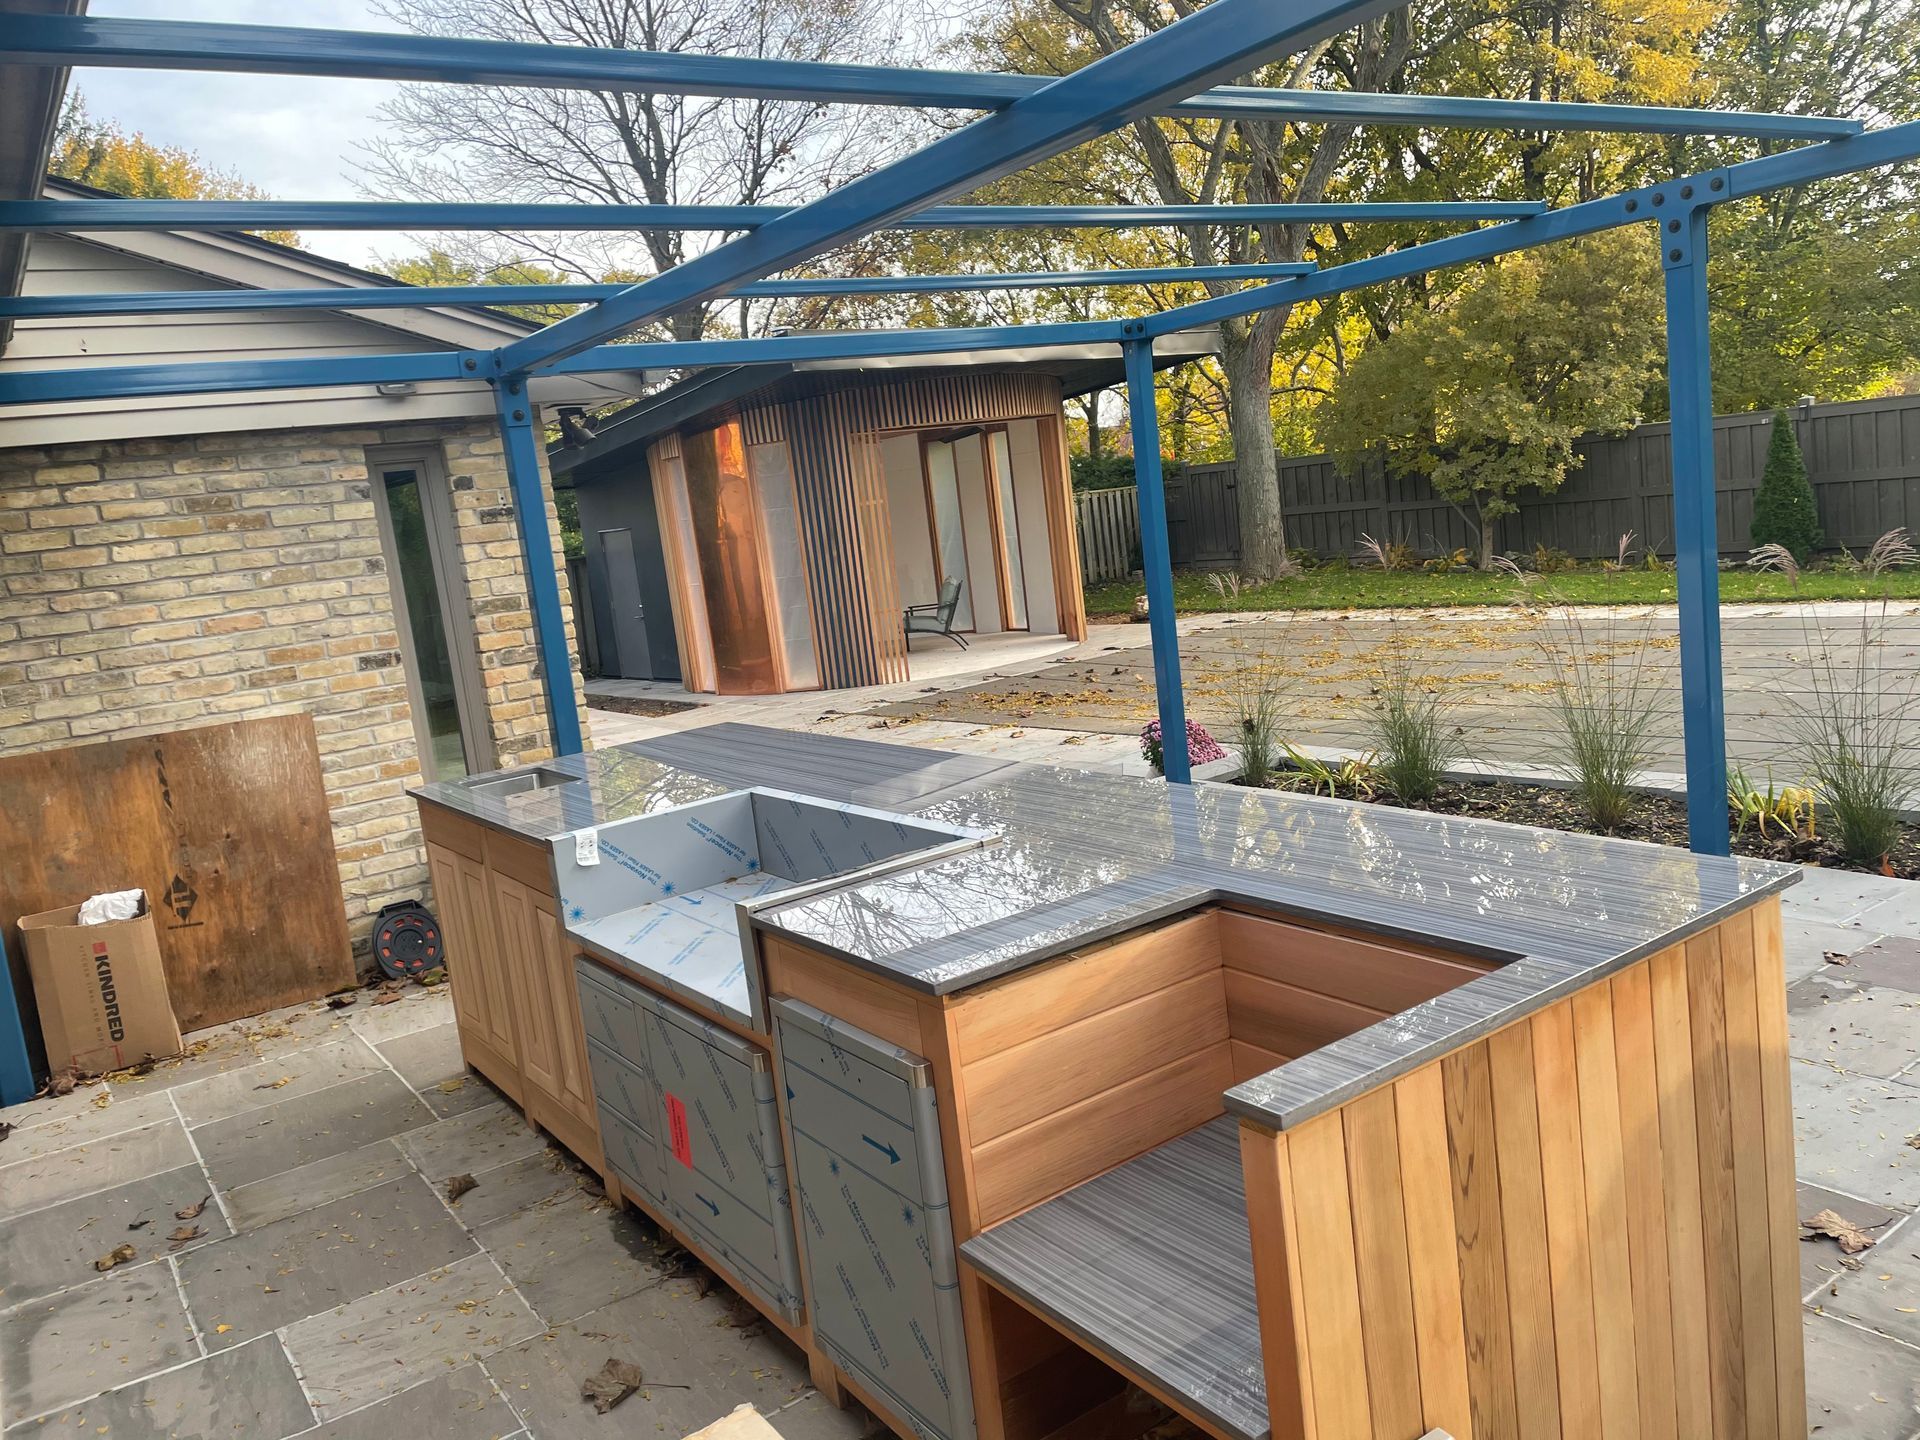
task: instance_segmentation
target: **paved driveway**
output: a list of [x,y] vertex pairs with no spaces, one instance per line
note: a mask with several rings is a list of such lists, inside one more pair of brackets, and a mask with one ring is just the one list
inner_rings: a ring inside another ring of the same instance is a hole
[[[1621,680],[1638,671],[1656,712],[1654,771],[1683,770],[1675,611],[1668,607],[1650,610],[1320,612],[1195,618],[1182,621],[1181,654],[1189,714],[1221,735],[1230,729],[1235,694],[1257,675],[1269,675],[1280,690],[1286,736],[1296,743],[1351,749],[1367,748],[1361,714],[1372,688],[1391,668],[1402,664],[1455,700],[1471,758],[1541,764],[1552,740],[1554,683],[1570,662],[1609,667]],[[1760,778],[1770,765],[1784,783],[1793,768],[1787,753],[1793,704],[1826,678],[1865,672],[1873,682],[1905,699],[1920,682],[1920,607],[1835,605],[1729,607],[1723,615],[1723,657],[1730,756]],[[1087,643],[1045,667],[883,704],[874,713],[927,721],[1131,735],[1155,715],[1151,656],[1143,625],[1096,626]],[[1920,706],[1909,705],[1908,730],[1920,745]]]

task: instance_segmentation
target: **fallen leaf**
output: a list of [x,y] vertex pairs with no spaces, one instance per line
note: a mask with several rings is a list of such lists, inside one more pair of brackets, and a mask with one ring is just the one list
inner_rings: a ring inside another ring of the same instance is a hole
[[1828,950],[1823,953],[1823,960],[1829,965],[1844,965],[1848,963],[1850,958],[1847,953],[1838,951]]
[[129,1223],[127,1227],[129,1231],[137,1231],[143,1229],[152,1223],[150,1218],[144,1218]]
[[268,1090],[281,1088],[290,1083],[293,1077],[289,1075],[252,1087],[256,1090]]
[[216,1334],[224,1334],[230,1332],[233,1327],[229,1324],[221,1323],[214,1326]]
[[384,1005],[394,1003],[402,998],[400,991],[382,993],[374,999],[373,1004],[378,1005]]
[[356,996],[349,994],[329,996],[326,1001],[326,1009],[337,1010],[347,1008],[356,1003]]
[[592,1403],[597,1414],[605,1414],[625,1400],[643,1384],[643,1373],[637,1365],[609,1357],[599,1372],[582,1381],[581,1398]]
[[4,1122],[0,1122],[0,1141],[4,1141],[14,1131],[15,1127],[12,1123]]
[[178,1209],[174,1213],[174,1218],[182,1220],[190,1220],[198,1218],[204,1211],[211,1198],[208,1194],[201,1201]]
[[112,1102],[112,1095],[110,1090],[103,1088],[94,1095],[90,1102],[95,1109],[105,1110]]
[[1830,1209],[1818,1213],[1810,1220],[1801,1220],[1804,1241],[1825,1237],[1836,1241],[1845,1255],[1854,1255],[1872,1246],[1876,1238]]
[[467,1076],[461,1076],[440,1082],[436,1088],[442,1093],[452,1094],[464,1088],[467,1083]]
[[199,1225],[182,1225],[174,1230],[168,1237],[172,1245],[176,1247],[189,1243],[205,1236],[207,1232]]
[[104,1255],[93,1260],[93,1266],[97,1271],[104,1272],[109,1271],[119,1265],[132,1262],[137,1258],[137,1251],[131,1243],[123,1243]]
[[71,1093],[77,1082],[77,1075],[73,1070],[67,1070],[50,1077],[46,1093],[51,1096],[58,1097]]
[[458,1174],[450,1177],[446,1182],[447,1197],[450,1204],[456,1204],[463,1195],[476,1188],[478,1183],[471,1174]]

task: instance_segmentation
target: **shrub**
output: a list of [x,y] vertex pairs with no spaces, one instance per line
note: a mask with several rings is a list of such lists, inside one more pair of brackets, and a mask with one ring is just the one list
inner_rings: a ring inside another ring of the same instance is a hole
[[1730,772],[1728,781],[1730,818],[1735,836],[1743,834],[1750,824],[1756,828],[1760,837],[1765,840],[1770,824],[1788,835],[1813,840],[1816,826],[1815,802],[1812,789],[1802,786],[1776,786],[1769,771],[1764,790],[1751,780],[1742,768],[1736,767]]
[[1569,552],[1537,542],[1532,557],[1532,568],[1537,574],[1548,575],[1563,573],[1576,569],[1578,563]]
[[1755,549],[1778,544],[1804,565],[1822,540],[1815,497],[1790,420],[1783,411],[1775,414],[1762,481],[1754,501],[1750,538]]
[[1230,692],[1234,723],[1234,739],[1241,757],[1241,781],[1249,786],[1264,787],[1270,784],[1283,743],[1280,739],[1285,698],[1289,689],[1287,677],[1268,655],[1264,654],[1238,662],[1231,673]]
[[1472,569],[1474,564],[1465,548],[1457,548],[1451,552],[1435,556],[1425,561],[1422,568],[1429,574],[1444,575]]
[[1444,780],[1446,771],[1460,758],[1462,730],[1454,721],[1457,705],[1414,673],[1410,658],[1404,648],[1391,659],[1376,692],[1365,724],[1376,755],[1374,769],[1380,782],[1403,802],[1417,804],[1433,800]]
[[1366,533],[1361,533],[1356,559],[1369,560],[1384,572],[1399,572],[1412,570],[1418,561],[1413,546],[1403,541],[1391,540],[1381,541]]
[[1622,636],[1617,632],[1625,621],[1609,612],[1596,622],[1569,606],[1559,612],[1560,643],[1547,642],[1546,651],[1556,676],[1553,700],[1557,729],[1552,742],[1556,769],[1570,782],[1573,794],[1590,821],[1601,833],[1613,833],[1628,819],[1634,799],[1633,784],[1652,758],[1651,748],[1663,692],[1662,678],[1650,661],[1651,615],[1640,621],[1637,635]]
[[[1829,814],[1829,829],[1847,858],[1859,864],[1883,866],[1901,833],[1901,813],[1920,792],[1920,748],[1907,743],[1911,728],[1920,717],[1920,678],[1905,651],[1889,642],[1889,602],[1884,592],[1878,606],[1862,606],[1858,629],[1830,643],[1818,628],[1820,620],[1803,613],[1801,620],[1809,654],[1807,688],[1785,694],[1788,724],[1802,769]],[[1868,552],[1861,567],[1874,581],[1919,559],[1905,530],[1897,529],[1882,536]]]
[[[1186,723],[1189,763],[1196,765],[1226,758],[1226,752],[1202,725],[1190,718]],[[1140,739],[1143,758],[1158,772],[1164,773],[1163,739],[1160,722],[1156,719],[1143,728]]]

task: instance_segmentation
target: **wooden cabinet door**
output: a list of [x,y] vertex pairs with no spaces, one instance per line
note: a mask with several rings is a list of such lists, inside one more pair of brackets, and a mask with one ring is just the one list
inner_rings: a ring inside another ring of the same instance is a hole
[[574,969],[575,946],[566,938],[555,898],[536,893],[531,895],[535,930],[539,940],[539,973],[549,994],[549,1006],[555,1022],[556,1054],[555,1074],[559,1087],[554,1096],[575,1118],[597,1130],[597,1116]]
[[427,846],[429,868],[440,919],[447,939],[448,969],[457,1026],[468,1049],[467,1058],[517,1099],[516,1051],[509,1003],[504,992],[495,916],[483,864],[448,848],[431,843]]
[[510,984],[520,1066],[525,1081],[555,1101],[564,1094],[558,1020],[554,1012],[551,989],[542,974],[547,962],[547,951],[535,911],[536,893],[512,878],[495,872],[491,881],[505,967]]

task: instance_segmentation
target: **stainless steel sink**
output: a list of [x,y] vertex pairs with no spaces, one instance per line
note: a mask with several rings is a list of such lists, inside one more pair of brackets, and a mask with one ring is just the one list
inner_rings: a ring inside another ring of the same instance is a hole
[[463,783],[470,793],[501,798],[537,790],[555,788],[575,781],[576,777],[542,766],[529,770],[501,776],[480,778]]

